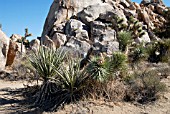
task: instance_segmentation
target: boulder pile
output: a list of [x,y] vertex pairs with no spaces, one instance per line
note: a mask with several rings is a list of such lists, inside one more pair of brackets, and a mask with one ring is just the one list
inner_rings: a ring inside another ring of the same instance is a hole
[[42,44],[55,48],[63,48],[67,49],[72,50],[82,56],[86,55],[89,49],[93,48],[95,55],[99,53],[104,52],[109,55],[114,51],[119,51],[119,43],[117,39],[117,34],[122,30],[119,30],[120,20],[122,26],[128,30],[132,22],[131,23],[132,19],[136,25],[137,21],[140,26],[141,24],[141,30],[145,33],[142,35],[134,35],[134,42],[138,43],[143,42],[150,42],[153,40],[159,40],[152,31],[156,28],[160,28],[167,22],[163,15],[166,10],[167,12],[167,8],[161,0],[143,0],[140,4],[133,2],[129,0],[55,0],[52,4],[45,23],[41,39]]

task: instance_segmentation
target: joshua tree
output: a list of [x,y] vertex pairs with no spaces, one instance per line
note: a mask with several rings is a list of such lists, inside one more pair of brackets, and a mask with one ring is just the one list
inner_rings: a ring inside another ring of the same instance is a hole
[[30,33],[28,33],[28,28],[25,29],[25,34],[23,38],[22,36],[21,43],[21,56],[23,51],[22,45],[23,47],[23,42],[27,39],[25,38],[29,37],[33,35]]

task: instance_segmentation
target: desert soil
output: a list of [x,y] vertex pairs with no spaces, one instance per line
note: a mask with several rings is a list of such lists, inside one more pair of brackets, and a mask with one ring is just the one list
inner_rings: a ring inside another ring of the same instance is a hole
[[[99,101],[87,101],[85,102],[83,101],[76,104],[72,104],[64,106],[64,108],[59,110],[57,110],[59,111],[51,114],[170,114],[170,76],[167,78],[162,80],[167,86],[168,87],[168,91],[164,93],[160,99],[153,103],[152,103],[145,105],[141,105],[132,103],[120,102],[106,102],[98,100]],[[29,114],[50,114],[52,113],[43,112],[37,109],[31,108],[30,107],[26,105],[24,98],[21,93],[22,93],[22,88],[24,88],[24,84],[28,84],[27,83],[26,81],[10,81],[0,80],[0,114],[24,114],[22,113]]]

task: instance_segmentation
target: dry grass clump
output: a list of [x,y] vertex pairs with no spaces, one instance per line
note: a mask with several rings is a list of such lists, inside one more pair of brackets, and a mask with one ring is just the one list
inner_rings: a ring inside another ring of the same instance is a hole
[[93,80],[93,81],[89,87],[90,87],[89,93],[87,97],[86,95],[86,98],[98,100],[96,99],[102,99],[106,101],[123,101],[124,97],[125,97],[126,93],[127,86],[121,81],[119,80],[115,80],[109,81],[106,83],[101,83]]
[[166,89],[166,87],[164,83],[162,83],[158,74],[159,73],[154,70],[152,70],[150,71],[137,72],[132,75],[133,76],[127,77],[126,81],[129,87],[128,88],[127,94],[125,98],[126,101],[136,101],[140,103],[145,103],[149,102],[154,101],[158,98],[159,93],[164,92]]

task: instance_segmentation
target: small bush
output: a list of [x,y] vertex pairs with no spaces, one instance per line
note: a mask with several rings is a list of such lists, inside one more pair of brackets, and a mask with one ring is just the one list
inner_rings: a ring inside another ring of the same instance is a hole
[[119,48],[121,51],[125,51],[127,47],[132,41],[132,36],[130,32],[122,31],[124,32],[119,32],[118,35]]
[[149,56],[149,61],[152,62],[158,63],[159,62],[168,62],[170,58],[170,39],[166,39],[161,41],[155,42],[147,47]]
[[108,80],[109,73],[108,70],[108,65],[107,61],[103,60],[102,61],[100,57],[93,57],[89,64],[86,68],[86,69],[88,73],[92,78],[93,79],[98,81],[103,82],[107,80]]
[[140,103],[145,103],[156,100],[158,98],[158,94],[161,92],[163,92],[167,89],[166,88],[165,84],[160,81],[160,77],[158,75],[156,71],[145,71],[141,73],[136,73],[130,77],[126,80],[129,86],[127,93],[127,97],[126,95],[125,100],[132,100],[132,101],[134,100]]
[[138,44],[140,45],[137,44],[134,48],[129,55],[129,59],[131,63],[133,66],[134,68],[135,64],[138,68],[138,64],[143,61],[147,60],[148,56],[148,55],[147,51],[146,46],[142,45],[144,44]]
[[126,94],[126,85],[122,82],[121,82],[118,80],[107,81],[107,83],[102,83],[98,81],[94,80],[91,80],[91,81],[88,87],[88,90],[90,94],[86,94],[89,95],[85,97],[87,98],[90,98],[98,100],[99,99],[104,99],[106,101],[122,101],[124,98]]
[[[126,76],[127,74],[126,75],[127,71],[126,73],[127,69],[127,57],[124,53],[118,52],[114,52],[110,58],[108,60],[107,58],[108,68],[111,76],[114,76],[122,75],[123,78],[125,74]],[[110,78],[112,79],[113,77]]]
[[104,57],[106,58],[100,57],[94,57],[87,67],[86,69],[89,74],[92,78],[93,79],[97,80],[101,82],[106,82],[110,80],[114,79],[114,77],[119,75],[124,72],[125,72],[127,67],[126,68],[127,57],[126,55],[120,52],[114,52],[111,57]]

